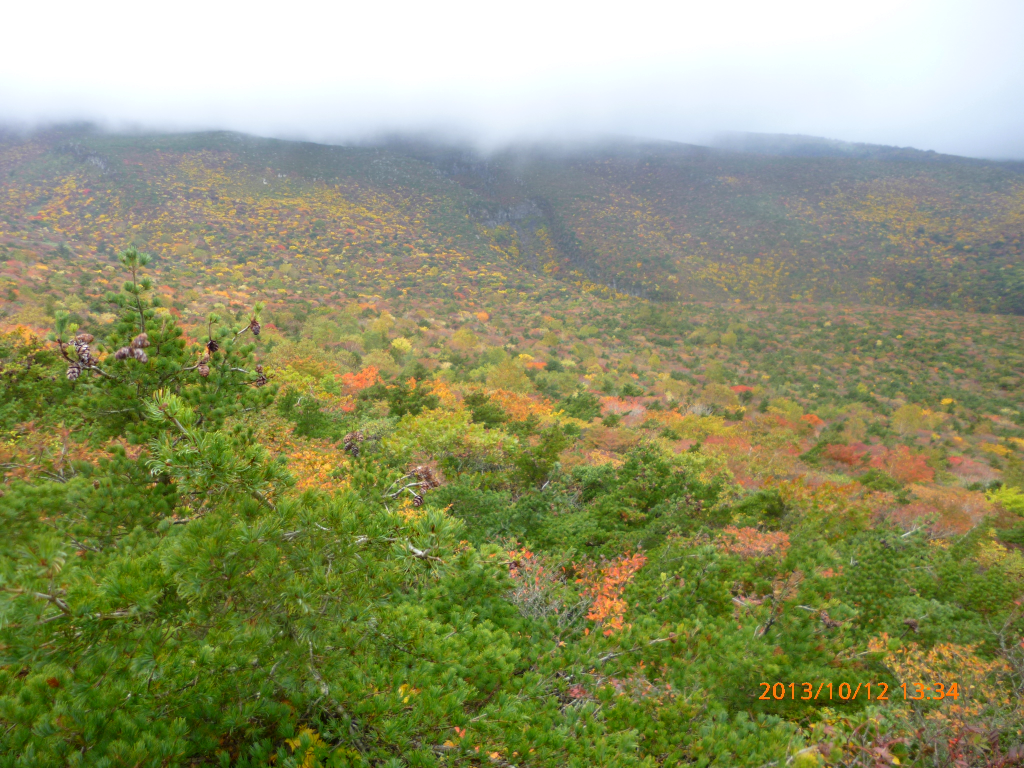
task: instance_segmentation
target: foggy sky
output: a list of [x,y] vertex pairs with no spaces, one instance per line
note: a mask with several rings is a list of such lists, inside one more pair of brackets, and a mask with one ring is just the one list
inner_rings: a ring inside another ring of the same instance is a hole
[[110,128],[183,130],[224,128],[271,136],[340,142],[396,132],[438,132],[492,147],[513,140],[570,140],[612,135],[700,142],[721,131],[794,133],[983,157],[1024,158],[1024,0],[778,0],[693,2],[517,0],[505,3],[452,1],[270,2],[59,0],[52,2],[10,2],[3,12],[0,51],[0,122],[24,126],[57,121],[90,120]]

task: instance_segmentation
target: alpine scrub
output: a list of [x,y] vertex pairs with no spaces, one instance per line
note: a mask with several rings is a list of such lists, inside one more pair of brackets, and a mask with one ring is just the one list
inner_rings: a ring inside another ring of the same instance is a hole
[[[751,444],[719,414],[655,407],[635,382],[611,395],[580,388],[556,401],[485,383],[501,366],[516,371],[516,386],[560,386],[565,370],[491,350],[433,370],[387,339],[395,318],[375,315],[379,367],[334,372],[313,352],[261,325],[261,307],[213,314],[184,330],[144,273],[149,257],[131,247],[118,257],[128,281],[107,299],[114,319],[85,329],[60,312],[48,343],[17,332],[3,338],[0,413],[4,428],[0,555],[0,766],[517,766],[1012,765],[1021,763],[1024,568],[1013,525],[977,525],[962,534],[873,514],[877,508],[930,490],[873,466],[860,484],[837,473],[813,485],[785,474],[800,455],[824,463],[852,417],[835,429],[804,418],[795,402],[776,399],[750,420]],[[938,675],[961,682],[962,700],[763,698],[764,684],[885,683],[891,690]],[[756,490],[737,476],[758,461],[772,468]],[[1014,515],[1016,492],[992,490],[993,498]],[[309,458],[332,457],[325,469]]]

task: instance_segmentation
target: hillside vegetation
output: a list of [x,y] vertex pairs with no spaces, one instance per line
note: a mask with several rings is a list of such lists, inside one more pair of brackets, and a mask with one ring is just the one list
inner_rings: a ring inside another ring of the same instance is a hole
[[123,137],[67,131],[5,139],[0,149],[0,431],[0,766],[795,766],[1011,766],[1024,764],[1024,363],[1020,244],[1023,185],[1014,167],[904,152],[807,158],[640,144],[566,153],[526,149],[488,158],[415,144],[337,148],[219,135]]
[[669,144],[621,144],[581,150],[521,149],[485,158],[469,152],[401,142],[377,147],[335,147],[267,141],[229,134],[132,138],[57,132],[27,140],[7,140],[0,164],[8,194],[1,214],[9,232],[112,254],[116,239],[130,228],[131,239],[161,256],[194,257],[194,266],[254,261],[265,268],[273,256],[303,258],[310,282],[353,269],[376,290],[395,289],[422,264],[404,257],[457,251],[480,264],[518,265],[588,290],[618,291],[656,300],[801,301],[1024,313],[1024,172],[1019,164],[986,162],[912,151],[806,156],[748,154]]
[[852,156],[798,157],[731,153],[684,145],[638,145],[552,156],[524,152],[465,167],[452,160],[451,177],[482,197],[478,214],[496,240],[510,237],[509,252],[527,254],[549,273],[570,280],[594,281],[651,299],[826,301],[1021,313],[1024,309],[1021,256],[1024,239],[1024,176],[1019,165],[988,163],[915,152]]

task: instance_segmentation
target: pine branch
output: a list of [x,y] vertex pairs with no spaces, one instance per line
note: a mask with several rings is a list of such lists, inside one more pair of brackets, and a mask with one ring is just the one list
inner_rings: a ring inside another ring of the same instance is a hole
[[407,542],[407,549],[416,557],[421,559],[443,563],[444,561],[440,558],[430,555],[431,549],[424,550],[420,550],[414,546],[413,546],[411,542]]
[[[22,594],[54,604],[61,612],[60,614],[40,620],[38,624],[45,624],[63,618],[75,615],[70,606],[59,595],[38,592],[20,588],[0,587],[0,590],[13,594]],[[107,613],[90,614],[92,618],[99,620],[106,620],[122,618],[132,615],[130,610],[122,609]],[[64,593],[64,589],[57,592]],[[83,618],[90,615],[86,614]]]
[[313,652],[312,645],[310,641],[309,648],[311,662],[308,667],[318,684],[323,697],[327,698],[334,708],[335,712],[342,721],[347,723],[350,734],[359,751],[365,753],[367,749],[360,736],[360,730],[355,720],[339,702],[331,696],[329,687],[313,663]]
[[52,603],[65,615],[71,615],[72,611],[66,602],[57,595],[37,592],[20,588],[0,587],[4,591],[13,594],[23,594]]

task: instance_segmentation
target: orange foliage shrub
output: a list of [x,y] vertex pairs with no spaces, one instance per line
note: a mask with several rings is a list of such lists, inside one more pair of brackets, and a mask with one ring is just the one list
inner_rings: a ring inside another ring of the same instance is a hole
[[599,567],[592,563],[587,563],[580,571],[580,575],[576,581],[583,586],[582,593],[593,600],[587,618],[599,623],[603,627],[606,636],[623,627],[624,614],[628,607],[622,596],[626,586],[647,561],[646,554],[639,552],[632,555],[624,555],[606,563]]
[[532,415],[542,418],[549,416],[552,412],[552,406],[545,400],[537,400],[525,394],[501,389],[497,389],[487,393],[491,401],[503,409],[510,419],[514,421],[524,421]]
[[811,412],[800,417],[800,420],[815,429],[819,428],[825,424],[824,420]]
[[432,379],[421,382],[420,386],[423,386],[429,390],[429,393],[437,397],[442,407],[448,409],[454,409],[458,408],[460,401],[458,396],[450,387],[447,382],[441,379]]
[[379,371],[375,366],[370,366],[357,373],[346,373],[341,376],[342,385],[347,389],[353,390],[357,392],[367,388],[375,384],[380,381]]
[[723,533],[718,543],[719,548],[724,551],[744,558],[753,557],[763,557],[773,555],[785,555],[790,545],[788,534],[784,532],[761,532],[754,528],[747,527],[739,528],[732,526],[728,526],[723,529]]

